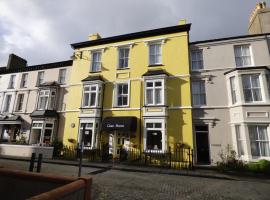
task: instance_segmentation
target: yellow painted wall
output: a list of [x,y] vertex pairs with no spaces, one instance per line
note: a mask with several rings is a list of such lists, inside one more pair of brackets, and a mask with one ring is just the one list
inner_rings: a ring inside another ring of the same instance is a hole
[[[113,90],[115,82],[120,81],[130,80],[130,104],[129,108],[137,109],[143,106],[143,84],[142,75],[149,70],[164,69],[173,77],[167,79],[166,87],[168,111],[167,125],[168,145],[172,147],[176,143],[182,142],[192,147],[193,146],[192,131],[192,127],[191,104],[190,82],[189,73],[188,46],[188,32],[168,34],[158,36],[102,45],[75,50],[75,54],[83,50],[82,59],[78,58],[74,60],[70,80],[70,86],[68,89],[68,97],[66,109],[66,120],[63,140],[65,144],[69,144],[68,139],[73,138],[77,140],[78,135],[79,109],[81,107],[82,89],[82,80],[90,75],[102,75],[106,82],[105,87],[103,109],[109,109],[113,108]],[[162,62],[163,66],[155,67],[149,67],[149,50],[146,40],[166,38],[165,42],[162,46]],[[133,43],[130,50],[129,61],[129,69],[123,70],[117,70],[118,58],[118,48],[115,46],[129,43]],[[91,58],[89,50],[98,49],[104,48],[101,59],[102,63],[102,72],[98,73],[90,73]],[[103,118],[107,116],[135,116],[142,119],[142,131],[141,135],[143,136],[143,120],[139,110],[124,110],[109,110],[103,112]],[[75,128],[71,128],[71,123],[75,123]],[[139,135],[140,129],[138,124],[137,135]],[[138,136],[134,141],[139,142]],[[118,77],[125,77],[123,78],[116,78]]]

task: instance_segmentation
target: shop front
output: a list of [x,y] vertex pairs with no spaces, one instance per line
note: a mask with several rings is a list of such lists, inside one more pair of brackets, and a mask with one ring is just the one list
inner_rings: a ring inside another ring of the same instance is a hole
[[11,142],[15,142],[19,139],[21,126],[22,122],[21,118],[19,116],[13,115],[5,116],[7,115],[4,115],[0,116],[0,141],[2,142],[6,142],[10,143]]
[[129,150],[131,146],[131,139],[136,137],[137,122],[137,118],[135,117],[107,117],[103,120],[102,124],[101,133],[101,140],[103,143],[103,145],[108,146],[109,155],[110,153],[114,159],[119,159],[120,157],[120,153],[121,149]]

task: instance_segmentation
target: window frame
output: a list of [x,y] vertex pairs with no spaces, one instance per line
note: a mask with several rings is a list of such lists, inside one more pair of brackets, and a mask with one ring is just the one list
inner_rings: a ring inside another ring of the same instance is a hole
[[[262,84],[261,79],[261,74],[259,73],[253,73],[251,74],[241,74],[242,88],[243,94],[243,98],[245,103],[253,103],[262,102],[264,101]],[[252,78],[252,76],[257,76],[258,78],[259,87],[253,87]],[[260,93],[260,98],[261,98],[260,100],[256,100],[255,102],[254,97],[254,90],[258,89],[257,90],[259,89]],[[244,88],[244,78],[245,76],[249,76],[248,80],[249,82],[249,86],[251,87],[247,88]],[[245,90],[250,90],[251,96],[252,101],[251,99],[251,101],[247,101],[246,96]]]
[[[165,105],[165,80],[163,79],[146,79],[144,85],[144,98],[145,106],[160,106]],[[161,89],[161,101],[160,103],[156,103],[156,91],[157,89]],[[148,98],[147,100],[148,95],[147,94],[147,90],[152,90],[152,99],[153,103],[149,103]],[[157,82],[161,82],[161,86],[155,86],[156,81]],[[153,86],[149,87],[148,85],[147,87],[147,83],[152,83]]]
[[[163,61],[162,56],[163,52],[162,51],[162,42],[160,41],[156,42],[149,42],[148,44],[148,48],[149,62],[149,66],[162,65],[162,59]],[[159,46],[160,49],[158,50],[160,50],[159,55],[157,52],[155,47],[155,52],[153,55],[151,52],[151,46]],[[155,62],[152,63],[152,61],[151,56],[155,56]],[[157,60],[157,56],[160,56],[160,61],[158,58]],[[159,60],[159,62],[157,61]]]
[[[195,106],[205,106],[207,105],[207,101],[206,96],[207,98],[206,92],[205,81],[203,80],[194,80],[191,82],[192,86],[191,84],[192,94],[192,105]],[[194,83],[195,83],[198,82],[200,83],[199,93],[194,93]],[[195,104],[195,95],[198,96],[199,96],[199,104]],[[202,104],[202,94],[204,97],[204,101]],[[203,84],[203,88],[204,92],[202,92],[202,87],[201,87]]]
[[[191,62],[191,70],[194,71],[198,71],[204,69],[204,64],[203,53],[203,49],[194,49],[190,51],[192,52],[190,54]],[[194,68],[195,64],[194,66],[194,62],[196,63],[196,67],[199,62],[200,64],[199,68]],[[196,58],[198,57],[197,53],[200,53],[199,59]],[[195,60],[193,59],[194,57],[193,55],[195,54],[196,59]]]
[[[234,46],[234,50],[235,66],[238,67],[244,67],[253,66],[254,64],[253,62],[252,49],[250,44],[241,44],[239,45],[234,45],[233,48]],[[248,46],[248,48],[249,56],[243,55],[243,47],[246,47],[244,46]],[[248,65],[244,65],[243,62],[244,64],[243,58],[245,57],[249,57],[250,64]],[[240,56],[236,55],[237,49],[238,48],[242,49],[241,50],[241,54]],[[237,59],[238,59],[242,60],[239,62],[241,63],[239,66]]]
[[[45,71],[39,71],[37,75],[37,76],[36,86],[38,86],[42,84],[43,82],[44,84]],[[41,78],[42,76],[42,80]]]
[[[130,48],[131,50],[130,46],[121,46],[119,47],[118,48],[118,62],[117,69],[120,70],[127,69],[129,68],[130,54]],[[119,60],[123,59],[121,60],[124,60],[124,64],[125,62],[127,66],[122,66],[120,65],[121,61]],[[122,50],[124,50],[124,57],[122,58],[121,57],[121,53],[119,52]],[[126,56],[126,52],[125,51],[128,50],[128,56]],[[127,60],[127,61],[125,60],[126,58]]]
[[16,109],[17,112],[21,112],[23,109],[24,97],[24,93],[19,93],[17,98]]
[[[144,124],[144,151],[147,152],[165,152],[167,149],[167,141],[166,124],[166,120],[164,118],[160,119],[146,118]],[[147,138],[148,130],[152,131],[156,130],[161,131],[161,149],[156,149],[158,150],[152,149],[148,149],[147,144]],[[147,124],[161,124],[161,127],[152,127],[154,128],[147,127]]]
[[[114,90],[114,107],[129,107],[130,99],[130,81],[126,82],[119,82],[115,83]],[[120,94],[119,96],[119,90],[118,86],[120,86],[121,85],[127,85],[127,92],[129,93],[125,94]],[[127,105],[119,105],[118,98],[119,97],[127,97]]]
[[233,76],[229,78],[230,85],[231,95],[231,102],[232,104],[236,104],[237,102],[237,97],[236,82],[235,84],[236,80],[236,78],[237,77]]
[[[264,124],[251,124],[249,125],[248,126],[248,133],[250,144],[250,152],[253,159],[264,158],[269,158],[270,156],[270,138],[269,129],[269,125]],[[268,138],[268,140],[264,140],[260,139],[261,136],[259,134],[259,127],[264,127],[266,131],[266,134]],[[259,151],[259,155],[253,155],[252,152],[252,142],[258,143]],[[261,143],[268,143],[268,147],[269,153],[268,151],[268,156],[262,155],[262,152]],[[256,131],[255,135],[256,134],[258,138],[259,139],[251,140],[251,136],[250,131],[251,127],[256,127]]]
[[246,154],[246,152],[244,146],[246,141],[245,140],[245,136],[243,135],[244,133],[245,132],[241,131],[241,126],[240,124],[236,124],[235,127],[235,135],[236,139],[237,149],[238,156],[245,156]]
[[[83,93],[82,104],[82,108],[95,108],[100,106],[101,97],[102,87],[100,84],[96,83],[91,83],[93,84],[87,84],[83,85]],[[95,101],[94,105],[91,105],[91,94],[94,93],[95,93]],[[85,93],[87,93],[89,94],[89,98],[87,106],[85,103]],[[91,91],[91,87],[96,87],[95,91]],[[85,88],[90,88],[88,89],[90,90],[85,92]]]
[[[59,69],[58,83],[59,82],[61,84],[65,84],[66,82],[66,80],[67,68],[61,68],[63,69]],[[64,73],[62,73],[63,71]],[[64,74],[64,76],[62,75]],[[62,80],[63,78],[63,82]]]
[[[2,111],[4,112],[2,113],[9,113],[10,109],[10,103],[12,98],[12,94],[6,94],[4,98],[4,106]],[[7,97],[9,97],[9,101],[7,103]]]
[[11,74],[13,75],[10,75],[10,78],[9,82],[8,89],[14,89],[15,88],[15,84],[16,80],[14,79],[16,79],[16,75],[15,74]]
[[28,73],[23,73],[21,77],[20,89],[21,88],[27,88],[28,78]]
[[[101,72],[102,66],[102,60],[101,62],[102,58],[102,50],[94,50],[96,51],[91,51],[91,67],[90,72],[94,73],[97,72]],[[99,54],[99,60],[97,61],[94,60],[94,54]],[[96,63],[99,65],[97,69],[95,70],[93,70],[94,66]]]

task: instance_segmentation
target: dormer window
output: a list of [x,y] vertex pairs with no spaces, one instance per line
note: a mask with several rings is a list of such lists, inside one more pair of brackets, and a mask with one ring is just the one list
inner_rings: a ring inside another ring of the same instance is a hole
[[54,110],[55,108],[56,94],[56,90],[41,90],[39,93],[38,107],[36,108],[39,110]]

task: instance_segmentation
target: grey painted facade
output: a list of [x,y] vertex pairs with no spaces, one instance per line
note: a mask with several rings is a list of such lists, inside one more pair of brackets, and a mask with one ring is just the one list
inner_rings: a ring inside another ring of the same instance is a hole
[[[190,43],[191,69],[191,74],[192,82],[201,81],[205,88],[205,93],[202,88],[199,92],[197,87],[192,87],[193,111],[194,143],[197,163],[203,163],[204,158],[199,157],[205,155],[201,142],[207,143],[203,139],[198,141],[196,140],[203,132],[207,137],[208,143],[204,147],[208,145],[209,153],[209,164],[214,164],[220,160],[220,152],[225,152],[228,145],[235,150],[238,156],[242,159],[248,161],[254,161],[260,159],[270,159],[270,149],[266,149],[270,144],[270,115],[269,76],[270,58],[268,42],[270,34],[262,34],[260,35],[246,36],[205,41]],[[260,130],[267,131],[264,141],[251,141],[251,131],[252,127],[256,127]],[[261,155],[255,155],[255,148],[261,151],[262,147],[254,148],[254,145],[269,145],[263,148],[265,152],[259,152]],[[251,89],[246,86],[250,77],[253,77],[253,85]],[[206,99],[198,102],[198,92]],[[205,125],[209,130],[204,131],[201,125]],[[255,93],[252,97],[248,92]],[[248,99],[249,96],[255,100]],[[258,97],[255,95],[259,92]]]

